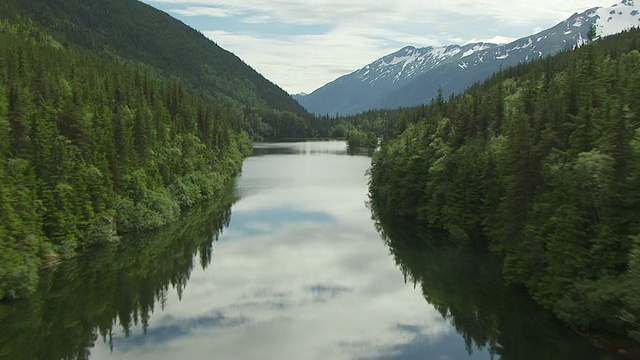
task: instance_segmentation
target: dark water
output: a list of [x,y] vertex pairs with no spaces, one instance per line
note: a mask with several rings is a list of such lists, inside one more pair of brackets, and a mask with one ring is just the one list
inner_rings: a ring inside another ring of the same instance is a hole
[[94,250],[44,275],[38,292],[25,301],[0,306],[0,359],[51,359],[74,358],[111,359],[619,359],[616,343],[601,341],[605,347],[614,348],[613,353],[594,345],[595,341],[564,328],[520,293],[503,285],[498,264],[490,255],[439,245],[438,237],[406,224],[375,218],[367,205],[367,176],[370,159],[366,153],[350,154],[342,141],[256,145],[255,155],[245,160],[243,173],[220,201],[192,212],[185,220],[158,232],[132,238],[110,248]]

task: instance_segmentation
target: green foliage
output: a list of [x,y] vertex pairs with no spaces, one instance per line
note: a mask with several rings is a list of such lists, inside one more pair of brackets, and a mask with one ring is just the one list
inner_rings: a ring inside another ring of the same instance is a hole
[[[28,33],[43,33],[65,45],[87,49],[109,60],[129,64],[150,75],[165,78],[175,77],[183,80],[198,93],[216,103],[234,105],[242,104],[257,108],[270,108],[292,112],[302,117],[309,116],[302,107],[285,92],[263,77],[233,54],[223,49],[200,33],[165,13],[139,1],[131,0],[107,0],[98,2],[78,0],[6,0],[0,18],[9,19],[13,25],[22,28],[25,21],[29,23]],[[20,16],[20,21],[15,21],[16,16]]]
[[[180,115],[184,120],[194,114],[178,114],[175,106],[186,92],[195,94],[218,107],[215,116],[229,122],[234,130],[246,130],[252,139],[261,140],[268,138],[303,138],[329,135],[315,130],[326,126],[307,112],[287,93],[266,79],[233,54],[223,49],[200,33],[162,12],[136,0],[108,0],[97,3],[75,0],[57,0],[45,2],[38,0],[8,0],[3,6],[5,11],[0,12],[0,30],[4,27],[33,41],[71,48],[80,48],[111,62],[127,64],[146,76],[157,79],[180,79],[181,83],[170,90],[172,98],[169,109],[171,116]],[[211,114],[199,113],[197,119],[190,119],[205,131],[207,126],[203,118]],[[144,148],[144,138],[135,137],[136,145]],[[137,122],[138,130],[143,130],[148,124]]]
[[557,56],[504,70],[482,84],[476,84],[459,97],[407,111],[409,121],[400,121],[395,133],[388,133],[379,151],[374,155],[371,173],[370,194],[372,203],[386,211],[411,218],[448,233],[451,241],[463,244],[471,242],[485,243],[503,259],[503,275],[512,283],[525,286],[533,298],[571,326],[581,329],[600,328],[631,331],[637,337],[640,314],[637,299],[637,250],[629,239],[640,234],[640,129],[640,88],[635,80],[640,66],[640,30],[636,29]]
[[420,290],[425,299],[449,322],[464,339],[469,356],[476,351],[487,351],[495,357],[502,359],[546,359],[607,358],[606,350],[594,347],[582,336],[575,332],[569,332],[549,313],[536,304],[520,289],[509,286],[501,277],[501,259],[481,248],[472,246],[457,246],[442,232],[425,228],[396,218],[373,205],[371,209],[376,228],[380,233],[397,265],[402,272],[407,283],[412,283],[416,289]]
[[346,139],[347,143],[350,148],[363,147],[369,147],[374,148],[377,146],[378,140],[375,134],[371,132],[366,132],[362,130],[356,129],[350,129],[346,134]]
[[0,298],[21,298],[35,289],[38,277],[37,273],[41,260],[38,255],[43,254],[46,248],[43,242],[42,230],[41,226],[42,220],[38,213],[39,202],[33,188],[35,180],[27,160],[0,158],[0,212]]
[[[247,109],[236,103],[223,101],[212,102],[210,95],[197,94],[180,79],[165,80],[145,73],[137,66],[112,63],[92,52],[50,41],[45,29],[13,9],[11,3],[3,3],[0,30],[0,185],[0,300],[23,297],[34,289],[41,265],[74,256],[78,249],[117,241],[122,233],[152,229],[177,220],[184,211],[200,202],[217,197],[224,186],[241,168],[243,157],[250,153],[251,143],[248,135],[240,130]],[[23,2],[24,6],[37,6],[32,2]]]
[[[211,261],[213,248],[218,237],[229,223],[231,206],[235,199],[232,186],[227,186],[218,193],[216,199],[192,208],[184,218],[155,231],[123,235],[122,241],[105,244],[58,265],[54,272],[50,269],[41,272],[41,280],[36,291],[24,300],[3,304],[0,308],[0,322],[4,328],[0,335],[0,358],[17,359],[67,359],[86,358],[97,341],[111,342],[116,331],[128,336],[137,325],[147,330],[150,316],[165,304],[170,293],[182,294],[195,267],[207,268]],[[12,272],[23,277],[21,267],[13,267]],[[0,254],[0,261],[5,261],[6,253],[3,248]]]
[[621,320],[628,324],[631,329],[630,332],[630,336],[636,340],[640,341],[640,236],[634,236],[632,239],[634,242],[633,250],[630,255],[629,268],[625,284],[626,285],[623,300],[625,308],[621,315]]

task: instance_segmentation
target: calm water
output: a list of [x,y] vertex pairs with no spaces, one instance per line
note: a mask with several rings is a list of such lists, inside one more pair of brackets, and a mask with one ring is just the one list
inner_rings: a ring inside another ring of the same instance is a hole
[[92,251],[44,276],[38,292],[30,299],[0,308],[0,358],[25,359],[93,358],[98,359],[519,359],[610,359],[623,358],[597,347],[579,335],[564,328],[520,294],[504,286],[500,280],[500,268],[491,256],[435,245],[434,236],[405,224],[372,219],[372,211],[366,207],[368,155],[349,155],[343,142],[256,144],[255,155],[245,160],[242,174],[219,202],[195,211],[183,221],[159,232],[124,241],[120,245]]

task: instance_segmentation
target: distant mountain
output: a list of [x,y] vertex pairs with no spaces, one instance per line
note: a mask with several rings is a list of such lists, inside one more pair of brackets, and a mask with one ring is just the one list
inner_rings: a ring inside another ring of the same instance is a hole
[[361,69],[330,82],[307,96],[298,96],[294,97],[310,112],[323,115],[328,114],[348,115],[372,109],[419,105],[430,101],[437,96],[440,87],[445,95],[459,93],[475,82],[484,80],[498,70],[524,62],[547,56],[588,43],[590,30],[595,26],[596,36],[607,36],[640,25],[639,6],[632,0],[626,0],[607,8],[592,8],[580,14],[575,14],[566,20],[547,30],[519,39],[508,44],[478,43],[440,47],[417,48],[409,46],[375,61]]
[[[232,53],[220,47],[202,34],[163,12],[136,0],[2,0],[5,6],[12,7],[10,13],[18,12],[22,18],[28,18],[53,36],[65,46],[76,46],[97,53],[110,60],[130,64],[159,78],[177,78],[183,80],[193,89],[214,102],[230,101],[253,107],[262,107],[290,111],[302,116],[308,116],[306,112],[290,95],[258,73]],[[9,14],[0,14],[1,19]]]

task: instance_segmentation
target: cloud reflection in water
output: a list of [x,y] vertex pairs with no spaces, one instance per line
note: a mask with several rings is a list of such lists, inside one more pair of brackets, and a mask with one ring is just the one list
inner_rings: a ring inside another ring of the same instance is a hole
[[111,355],[108,345],[98,343],[92,352],[92,358],[185,359],[221,358],[226,359],[339,359],[388,358],[409,352],[407,347],[438,343],[457,335],[450,325],[425,301],[419,289],[404,283],[403,277],[374,228],[370,212],[365,206],[367,193],[365,172],[371,163],[369,157],[347,156],[342,143],[310,143],[302,147],[321,146],[315,151],[304,151],[296,155],[267,155],[248,158],[236,188],[241,199],[233,206],[230,226],[214,246],[212,263],[207,269],[195,269],[180,301],[174,293],[168,298],[164,311],[153,314],[146,336],[138,329],[128,339],[118,335],[114,340],[114,351]]

